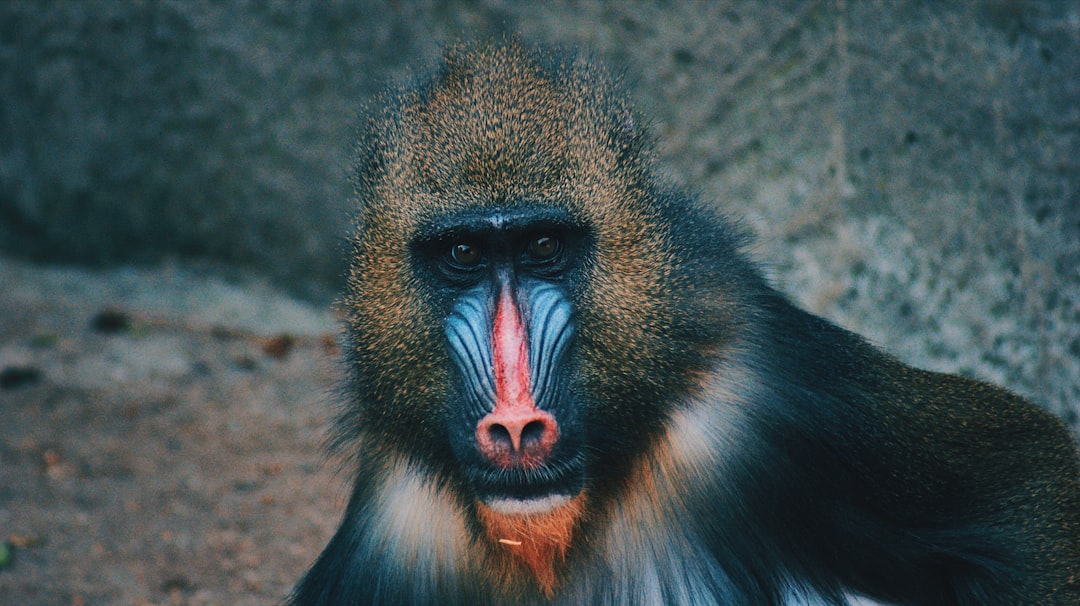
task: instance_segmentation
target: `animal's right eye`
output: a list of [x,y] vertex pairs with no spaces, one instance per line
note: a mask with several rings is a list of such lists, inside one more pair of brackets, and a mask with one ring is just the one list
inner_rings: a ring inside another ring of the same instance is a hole
[[482,252],[479,246],[473,243],[461,241],[452,244],[447,254],[447,258],[451,264],[457,267],[466,269],[478,266],[483,260]]

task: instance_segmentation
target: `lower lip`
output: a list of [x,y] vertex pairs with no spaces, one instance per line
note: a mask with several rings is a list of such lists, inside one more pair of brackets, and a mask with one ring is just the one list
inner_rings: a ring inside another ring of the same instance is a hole
[[485,500],[485,505],[493,511],[503,515],[536,515],[550,512],[569,503],[573,498],[568,495],[550,495],[531,499],[495,498]]

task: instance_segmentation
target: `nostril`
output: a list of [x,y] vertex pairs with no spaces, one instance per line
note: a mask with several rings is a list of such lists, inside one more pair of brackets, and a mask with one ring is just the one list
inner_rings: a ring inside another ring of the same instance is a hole
[[541,465],[551,453],[558,439],[558,423],[549,412],[535,409],[524,411],[494,411],[485,417],[478,423],[476,436],[481,453],[495,464],[504,467],[520,466],[529,467]]
[[543,437],[547,427],[546,424],[539,420],[535,420],[525,425],[522,430],[521,437],[521,450],[528,450],[543,442]]
[[499,450],[513,451],[513,441],[509,431],[504,425],[495,423],[490,425],[488,429],[488,437],[490,438],[492,446]]

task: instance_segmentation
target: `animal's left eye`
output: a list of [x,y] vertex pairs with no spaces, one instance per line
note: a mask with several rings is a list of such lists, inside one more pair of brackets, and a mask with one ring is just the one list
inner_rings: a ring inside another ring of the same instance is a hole
[[527,245],[526,251],[530,259],[534,261],[547,261],[555,259],[562,252],[562,242],[557,238],[552,236],[542,235],[530,240]]

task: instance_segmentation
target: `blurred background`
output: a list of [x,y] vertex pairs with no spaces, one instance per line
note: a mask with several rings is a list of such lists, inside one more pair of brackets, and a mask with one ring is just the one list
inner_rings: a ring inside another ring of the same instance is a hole
[[0,365],[0,519],[0,538],[15,557],[6,564],[0,549],[0,603],[263,603],[281,598],[336,524],[345,477],[320,472],[319,440],[333,406],[336,323],[329,311],[342,281],[351,138],[365,103],[432,64],[447,41],[516,34],[529,41],[586,49],[624,75],[641,114],[658,140],[665,173],[748,226],[773,283],[804,306],[866,336],[911,364],[991,380],[1022,393],[1078,428],[1080,398],[1080,4],[1050,0],[893,1],[537,2],[488,0],[407,2],[11,1],[0,4]]

